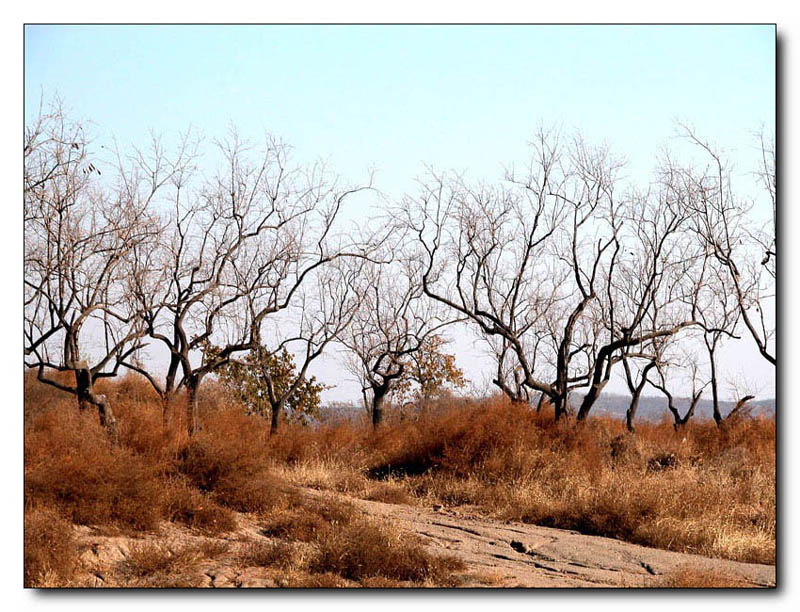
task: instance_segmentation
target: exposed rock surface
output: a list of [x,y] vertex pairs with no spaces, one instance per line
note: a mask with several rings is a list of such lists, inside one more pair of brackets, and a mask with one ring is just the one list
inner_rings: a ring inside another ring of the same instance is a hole
[[[722,572],[739,577],[756,588],[775,586],[775,566],[750,564],[648,548],[608,538],[584,535],[571,531],[466,516],[439,506],[434,508],[389,504],[350,498],[336,493],[305,489],[306,494],[312,497],[332,496],[348,501],[367,515],[381,521],[392,521],[402,532],[416,536],[434,553],[454,555],[466,563],[468,570],[462,577],[462,586],[535,587],[637,587],[658,586],[664,575],[680,567]],[[176,586],[224,587],[281,587],[287,584],[274,570],[243,566],[236,561],[236,551],[242,542],[262,538],[254,518],[239,514],[239,531],[221,537],[207,538],[172,524],[164,524],[160,534],[139,539],[99,535],[89,528],[76,528],[76,533],[84,549],[81,556],[83,569],[81,583],[86,586],[151,586],[128,578],[125,571],[126,560],[134,543],[149,542],[175,549],[212,540],[227,544],[229,551],[213,559],[203,560],[190,576],[178,577]]]

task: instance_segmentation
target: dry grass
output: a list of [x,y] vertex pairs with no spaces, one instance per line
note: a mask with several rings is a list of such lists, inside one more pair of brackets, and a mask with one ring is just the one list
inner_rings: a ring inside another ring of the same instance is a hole
[[190,546],[170,550],[167,546],[152,542],[143,542],[132,545],[124,563],[127,571],[133,576],[140,578],[148,577],[160,573],[172,573],[190,568],[202,559],[203,555],[200,547]]
[[197,587],[202,584],[202,575],[198,566],[204,559],[213,559],[228,552],[228,546],[224,543],[212,541],[186,544],[171,547],[162,543],[150,542],[143,542],[132,545],[123,564],[123,574],[131,580],[125,586],[159,588],[188,588]]
[[[26,584],[64,584],[70,579],[69,522],[125,533],[157,532],[164,520],[179,523],[204,535],[236,530],[236,512],[254,513],[265,535],[318,545],[323,552],[311,574],[288,572],[297,585],[347,582],[351,587],[372,580],[424,583],[451,579],[420,557],[421,573],[403,569],[397,538],[381,529],[366,529],[352,506],[304,498],[294,485],[327,489],[387,503],[464,506],[491,516],[609,536],[650,546],[750,562],[775,563],[775,421],[761,418],[742,418],[720,430],[712,423],[694,422],[678,435],[668,422],[638,425],[636,435],[627,434],[621,422],[601,416],[578,426],[571,422],[555,424],[546,410],[541,413],[497,399],[479,401],[447,400],[415,418],[389,422],[375,433],[368,424],[331,423],[315,428],[289,426],[271,438],[267,420],[246,416],[213,389],[201,398],[203,429],[189,441],[182,430],[180,398],[165,417],[161,404],[138,377],[127,376],[118,381],[103,381],[103,390],[112,400],[119,424],[119,443],[111,443],[92,412],[80,413],[71,398],[25,378]],[[380,573],[378,564],[401,569]],[[49,558],[48,547],[64,552]],[[45,521],[42,512],[62,520]],[[167,580],[162,571],[153,580]],[[368,561],[366,551],[380,561]]]
[[183,524],[190,528],[208,535],[213,535],[233,531],[237,528],[236,516],[231,510],[220,505],[207,495],[189,486],[184,481],[171,481],[168,485],[166,492],[168,506],[166,518],[171,521]]
[[337,588],[350,588],[359,585],[336,574],[332,573],[310,574],[307,572],[300,572],[298,573],[289,573],[287,576],[286,586],[292,588],[326,589]]
[[56,587],[68,584],[76,569],[78,557],[77,548],[70,523],[57,513],[47,509],[26,510],[24,525],[24,587]]
[[416,502],[413,497],[402,483],[391,482],[389,483],[377,483],[367,491],[363,497],[368,500],[391,504],[399,504],[412,505]]
[[275,567],[286,571],[296,565],[299,559],[297,549],[291,543],[280,540],[273,540],[271,541],[251,541],[246,543],[240,551],[237,557],[238,561],[246,566],[265,567]]
[[262,516],[261,525],[261,533],[266,536],[305,542],[315,541],[322,535],[333,528],[349,525],[356,518],[356,511],[351,505],[327,499],[318,499],[310,500],[298,495],[282,509],[275,509],[271,512]]
[[464,564],[456,558],[435,556],[427,552],[421,544],[386,525],[380,525],[369,520],[361,519],[343,527],[324,532],[318,541],[319,553],[310,563],[309,570],[318,573],[334,573],[351,580],[380,579],[443,586],[454,586],[459,582],[453,573],[466,569]]
[[773,420],[751,419],[732,424],[720,432],[713,423],[696,423],[678,436],[668,423],[640,425],[635,436],[626,433],[621,422],[597,417],[581,426],[554,424],[548,416],[500,401],[388,427],[374,437],[375,461],[367,470],[374,478],[403,474],[418,498],[448,505],[471,505],[496,517],[608,536],[649,546],[752,562],[775,563],[775,426]]
[[669,588],[751,588],[755,586],[737,574],[716,569],[712,570],[688,566],[681,566],[663,576],[658,586]]
[[97,525],[111,525],[124,530],[155,530],[164,514],[167,501],[159,466],[125,447],[112,444],[90,414],[80,414],[71,407],[60,405],[39,415],[26,430],[25,459],[25,493],[28,500],[59,509],[76,524]]

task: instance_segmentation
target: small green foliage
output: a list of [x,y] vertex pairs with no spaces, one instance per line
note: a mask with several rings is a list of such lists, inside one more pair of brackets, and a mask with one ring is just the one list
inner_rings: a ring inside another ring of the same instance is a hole
[[427,339],[421,346],[419,351],[412,353],[405,363],[405,374],[395,385],[392,391],[393,397],[399,402],[413,401],[424,402],[445,395],[450,390],[464,387],[467,382],[463,375],[463,371],[456,366],[454,355],[443,352],[446,341],[442,336],[434,335]]
[[[231,393],[245,405],[248,413],[266,417],[271,414],[269,380],[272,384],[274,396],[279,397],[285,393],[297,382],[299,375],[293,357],[284,347],[280,352],[272,353],[261,347],[248,353],[243,360],[231,361],[220,368],[217,373],[221,382]],[[306,424],[317,414],[320,404],[320,394],[327,387],[312,376],[301,381],[287,399],[285,406],[290,421]]]

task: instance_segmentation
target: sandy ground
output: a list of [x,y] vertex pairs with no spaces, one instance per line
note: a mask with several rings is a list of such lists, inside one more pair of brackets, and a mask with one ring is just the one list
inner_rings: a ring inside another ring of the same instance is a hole
[[[468,516],[442,507],[429,508],[389,504],[350,498],[335,493],[305,489],[309,497],[334,496],[346,500],[377,520],[391,521],[404,533],[417,535],[433,553],[453,555],[465,562],[468,568],[461,578],[463,587],[639,587],[658,586],[663,575],[677,568],[686,566],[700,570],[716,570],[740,577],[755,588],[775,586],[775,566],[750,564],[648,548],[607,538],[583,535],[576,532]],[[129,538],[97,535],[90,527],[76,528],[83,547],[81,583],[86,586],[133,586],[120,570],[135,541]],[[202,562],[196,586],[215,587],[279,587],[287,585],[274,570],[242,567],[233,562],[233,554]],[[215,539],[227,542],[233,549],[248,540],[263,538],[253,517],[239,515],[239,531],[216,538],[204,538],[172,524],[165,524],[161,534],[145,537],[171,549],[196,541]]]

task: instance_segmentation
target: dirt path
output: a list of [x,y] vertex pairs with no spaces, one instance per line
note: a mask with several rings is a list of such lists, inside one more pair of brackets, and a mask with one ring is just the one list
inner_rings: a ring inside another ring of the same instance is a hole
[[[432,553],[447,554],[460,558],[468,567],[460,580],[463,587],[636,587],[659,586],[664,576],[679,567],[690,567],[695,570],[717,572],[738,578],[754,587],[775,586],[775,567],[716,559],[643,547],[608,538],[584,535],[571,531],[470,517],[448,509],[389,504],[358,499],[333,492],[302,488],[302,492],[310,498],[330,497],[353,504],[365,514],[379,521],[391,521],[401,532],[418,536]],[[159,535],[152,534],[136,540],[120,536],[103,536],[91,528],[79,526],[76,530],[85,551],[82,556],[83,576],[80,586],[173,586],[169,583],[154,585],[132,583],[122,569],[133,546],[149,541],[171,550],[212,540],[236,548],[246,542],[264,538],[254,517],[239,514],[237,531],[215,538],[204,537],[172,523],[165,523]],[[290,585],[277,574],[258,568],[242,567],[231,553],[218,558],[201,563],[199,579],[185,586],[216,587],[277,587]]]
[[[393,521],[401,530],[421,536],[431,551],[458,556],[476,573],[496,577],[496,586],[517,587],[636,587],[657,586],[663,575],[681,566],[689,566],[697,570],[719,571],[736,576],[757,587],[775,586],[775,566],[742,563],[644,547],[609,538],[583,535],[576,532],[516,523],[508,523],[461,515],[443,508],[433,509],[346,498],[371,516]],[[466,586],[479,586],[480,582],[468,578]],[[313,495],[332,495],[324,492],[309,491]]]

